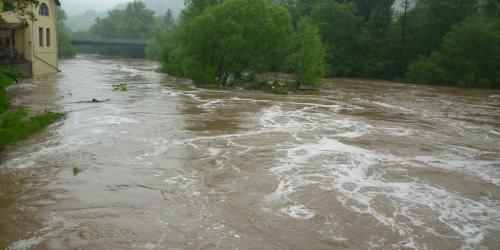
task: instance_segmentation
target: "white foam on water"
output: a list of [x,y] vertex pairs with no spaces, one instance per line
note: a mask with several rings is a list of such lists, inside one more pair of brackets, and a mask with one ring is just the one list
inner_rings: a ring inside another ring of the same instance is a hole
[[[455,240],[459,236],[464,248],[475,248],[481,245],[489,230],[500,230],[500,202],[483,197],[478,201],[463,197],[442,187],[433,185],[416,177],[402,181],[389,180],[384,177],[385,171],[398,171],[404,176],[408,168],[441,168],[477,176],[496,185],[500,185],[500,177],[492,162],[471,160],[471,155],[465,155],[455,161],[460,154],[453,154],[448,157],[437,156],[429,157],[399,157],[384,151],[370,150],[340,142],[339,138],[359,137],[380,129],[338,115],[310,113],[304,109],[285,111],[281,106],[272,106],[261,113],[260,123],[264,131],[277,131],[289,133],[292,138],[298,139],[274,147],[286,152],[286,157],[282,157],[280,162],[269,170],[277,177],[278,185],[275,191],[263,198],[270,210],[291,216],[304,218],[312,215],[303,205],[291,206],[286,204],[298,204],[294,194],[317,189],[336,192],[338,200],[347,208],[358,213],[370,214],[373,218],[400,235],[402,240],[393,246],[398,247],[427,248],[426,243],[414,235],[414,230],[420,230],[439,238],[447,238]],[[412,132],[404,129],[390,128],[391,134],[402,135]],[[383,205],[391,208],[385,211],[376,205],[379,198],[390,201]],[[301,140],[297,134],[311,131],[314,137]],[[315,135],[316,129],[330,129],[331,134]],[[454,233],[440,233],[439,226],[444,226]]]
[[416,111],[412,109],[405,108],[400,106],[396,106],[391,104],[386,103],[377,101],[372,101],[371,103],[387,108],[391,109],[395,109],[408,113],[415,113]]
[[216,100],[212,100],[204,103],[198,106],[201,108],[206,109],[212,109],[216,106],[220,105],[224,103],[224,100],[220,99],[214,99]]
[[182,95],[186,97],[188,97],[194,100],[202,102],[201,101],[203,100],[197,95],[195,94],[198,93],[193,91],[191,93],[187,92],[184,92]]
[[430,166],[436,168],[444,169],[452,171],[458,171],[464,174],[470,175],[480,179],[488,183],[496,185],[500,185],[500,170],[498,167],[500,164],[500,160],[496,161],[488,161],[475,159],[471,157],[462,156],[458,154],[449,153],[445,153],[437,156],[418,156],[414,158],[415,161],[424,165]]
[[300,204],[296,205],[295,205],[283,208],[279,211],[282,213],[289,215],[289,216],[297,219],[304,220],[312,219],[315,215],[312,211],[306,208],[305,207],[304,205]]
[[91,118],[91,120],[98,124],[109,124],[118,125],[124,123],[138,123],[138,121],[131,118],[126,117],[114,116],[108,115],[110,116],[105,116],[95,117]]
[[167,95],[173,97],[181,96],[180,95],[180,93],[172,90],[170,89],[166,90],[161,90],[161,95]]
[[26,239],[21,239],[10,244],[5,250],[20,250],[33,249],[45,240],[53,236],[56,236],[60,234],[65,230],[70,228],[74,228],[78,226],[78,224],[74,222],[67,220],[66,218],[54,216],[49,216],[50,219],[46,221],[44,227],[38,230],[34,234],[34,236]]
[[9,160],[6,161],[1,164],[0,165],[1,167],[5,167],[18,169],[22,169],[34,167],[36,164],[36,162],[32,159],[22,157],[24,158],[17,158]]
[[211,156],[214,157],[220,154],[222,150],[218,148],[209,148],[208,150]]
[[488,131],[492,134],[500,136],[500,132],[498,132],[494,130],[492,130]]
[[[480,202],[461,197],[442,188],[433,186],[417,180],[410,182],[396,182],[387,180],[382,177],[383,172],[378,172],[377,168],[395,162],[404,164],[406,160],[390,155],[371,151],[345,144],[331,138],[323,138],[315,143],[298,145],[288,150],[286,160],[270,170],[278,176],[279,185],[277,189],[265,198],[267,202],[289,203],[293,194],[311,186],[320,188],[324,190],[336,190],[339,194],[338,198],[347,208],[360,213],[367,213],[371,215],[381,223],[398,232],[403,238],[407,238],[405,244],[412,241],[418,241],[413,235],[414,227],[419,228],[438,237],[454,237],[450,235],[442,235],[436,232],[433,223],[428,221],[432,214],[438,214],[437,219],[463,238],[465,246],[479,246],[490,229],[500,229],[500,203],[492,200],[484,200]],[[376,197],[383,197],[393,201],[394,212],[391,216],[377,209],[374,202]],[[407,225],[395,219],[400,215],[410,220],[413,225]],[[348,158],[350,163],[335,162],[335,158]],[[479,214],[485,214],[485,216],[471,216],[470,211],[475,211]],[[421,214],[412,213],[412,209],[418,209],[423,210]]]

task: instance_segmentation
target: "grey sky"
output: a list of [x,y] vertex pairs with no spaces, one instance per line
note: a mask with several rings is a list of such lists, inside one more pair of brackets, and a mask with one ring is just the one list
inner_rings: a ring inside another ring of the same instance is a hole
[[84,12],[89,9],[99,10],[97,11],[107,10],[119,3],[128,2],[132,0],[61,0],[62,8],[70,15],[80,14]]

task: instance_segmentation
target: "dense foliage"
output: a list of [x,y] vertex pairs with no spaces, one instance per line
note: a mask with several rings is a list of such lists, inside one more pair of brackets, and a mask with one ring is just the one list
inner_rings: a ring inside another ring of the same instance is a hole
[[292,45],[291,50],[292,52],[288,60],[292,70],[296,75],[296,88],[300,88],[300,85],[312,85],[314,88],[320,85],[321,78],[324,74],[325,66],[324,57],[325,59],[325,51],[322,45],[321,38],[318,30],[309,18],[304,18],[299,21],[297,31],[292,38]]
[[[125,8],[119,8],[108,12],[107,16],[100,18],[96,18],[95,23],[91,26],[89,30],[74,32],[70,35],[77,38],[96,38],[113,39],[136,40],[149,40],[154,37],[160,37],[164,31],[168,30],[174,21],[173,10],[168,10],[164,15],[156,16],[154,11],[147,8],[143,2],[139,1],[134,1],[127,4]],[[79,46],[76,49],[82,52],[88,52],[109,55],[117,55],[131,57],[145,57],[145,50],[141,47],[102,46]],[[147,54],[153,58],[157,57],[157,48],[151,48]]]
[[[140,39],[148,38],[150,42],[145,54],[149,58],[162,61],[164,70],[173,75],[191,78],[198,84],[228,86],[257,79],[266,71],[295,73],[298,77],[295,86],[304,85],[317,86],[319,77],[354,77],[402,80],[411,82],[476,87],[500,87],[499,81],[498,24],[500,16],[499,0],[382,0],[378,1],[356,0],[186,0],[186,7],[176,20],[170,11],[157,17],[140,2],[129,3],[126,9],[109,11],[109,16],[98,20],[87,35],[97,37]],[[104,48],[102,52],[125,51],[118,48]]]
[[420,57],[410,65],[406,77],[412,81],[437,84],[455,84],[466,87],[489,87],[500,88],[500,63],[499,59],[500,51],[500,18],[489,18],[473,17],[454,27],[452,31],[446,35],[439,50],[433,52],[427,57]]
[[286,7],[292,15],[295,25],[303,16],[309,16],[318,26],[326,51],[329,76],[378,78],[389,79],[403,79],[414,82],[480,87],[499,87],[499,69],[500,54],[498,50],[498,36],[499,0],[385,0],[377,1],[355,0],[278,0],[277,2]]
[[95,24],[90,29],[91,33],[98,37],[113,38],[136,39],[146,39],[150,37],[156,20],[154,16],[154,11],[147,9],[144,3],[137,1],[133,1],[135,2],[129,3],[125,9],[118,9],[110,11],[107,17],[101,18],[97,18]]
[[63,9],[58,9],[57,18],[58,18],[57,23],[57,27],[58,35],[57,33],[58,44],[57,42],[58,48],[58,54],[59,58],[71,58],[75,56],[76,54],[70,42],[65,23],[66,18],[67,20],[67,15]]
[[153,38],[149,40],[149,43],[147,47],[145,52],[146,54],[146,58],[158,61],[160,57],[161,52],[167,41],[167,35],[171,30],[174,26],[175,22],[175,18],[172,10],[168,9],[164,15],[157,18],[157,22],[156,27],[153,33],[154,33]]
[[[305,22],[299,33],[295,37],[291,19],[286,9],[278,5],[271,4],[265,0],[231,0],[227,1],[207,0],[193,0],[188,2],[178,25],[169,31],[163,38],[162,60],[164,64],[164,68],[168,73],[189,78],[199,85],[214,85],[224,87],[233,86],[255,80],[263,73],[282,70],[291,69],[298,73],[300,69],[301,84],[317,85],[322,74],[322,70],[313,67],[321,68],[323,60],[323,48],[317,32],[310,22]],[[286,63],[291,56],[302,61],[299,63]],[[305,56],[308,52],[318,56],[312,60],[310,56]],[[300,39],[292,44],[292,36]],[[305,33],[313,37],[304,37]]]

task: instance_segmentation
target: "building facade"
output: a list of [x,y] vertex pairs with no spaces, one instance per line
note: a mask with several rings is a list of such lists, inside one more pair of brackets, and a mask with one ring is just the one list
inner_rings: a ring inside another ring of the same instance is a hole
[[57,26],[57,9],[60,4],[60,0],[41,0],[38,6],[31,5],[27,9],[36,15],[33,21],[29,19],[27,25],[22,23],[19,19],[10,9],[12,4],[16,4],[17,0],[0,0],[0,8],[2,8],[0,14],[4,20],[0,25],[0,61],[3,64],[11,64],[15,65],[26,64],[28,65],[33,76],[58,72]]

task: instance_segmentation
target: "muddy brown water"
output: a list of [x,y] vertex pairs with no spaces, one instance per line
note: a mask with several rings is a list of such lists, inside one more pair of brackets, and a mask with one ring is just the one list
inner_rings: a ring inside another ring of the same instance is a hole
[[[24,81],[11,89],[14,104],[29,106],[34,113],[47,109],[67,112],[67,118],[51,126],[48,130],[6,150],[1,156],[0,175],[0,248],[15,249],[500,249],[500,92],[347,80],[329,80],[326,90],[279,96],[256,92],[195,89],[188,81],[177,80],[154,71],[159,66],[153,62],[79,55],[78,59],[61,61],[62,73]],[[128,92],[113,91],[112,84],[128,83]],[[110,101],[101,103],[81,103],[94,99]]]

